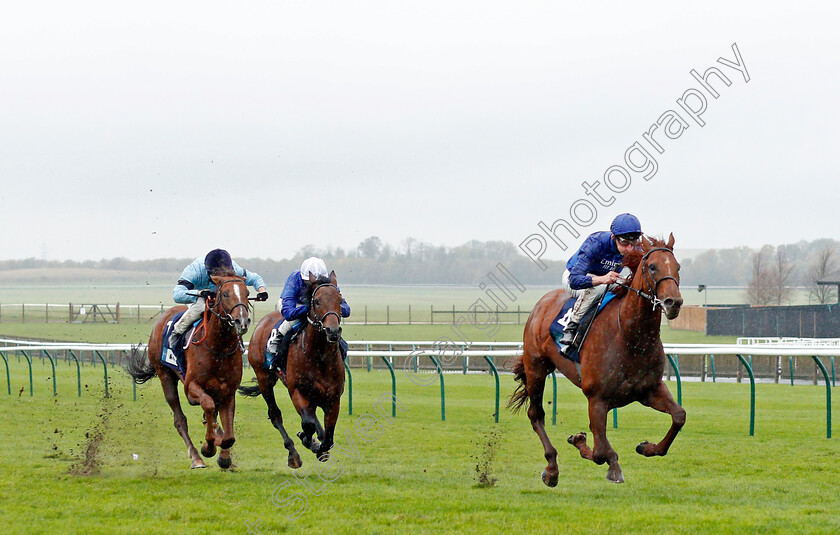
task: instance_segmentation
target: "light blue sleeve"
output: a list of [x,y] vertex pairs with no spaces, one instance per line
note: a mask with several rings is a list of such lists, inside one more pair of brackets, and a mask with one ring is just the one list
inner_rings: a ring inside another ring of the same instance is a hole
[[255,272],[246,270],[240,266],[234,261],[233,264],[235,272],[238,276],[245,276],[246,280],[246,284],[253,287],[253,288],[258,289],[261,287],[265,287],[265,283],[263,279],[260,275]]

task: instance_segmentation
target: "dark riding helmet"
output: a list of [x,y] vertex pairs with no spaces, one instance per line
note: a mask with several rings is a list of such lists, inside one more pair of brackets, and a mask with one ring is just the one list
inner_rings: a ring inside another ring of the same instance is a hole
[[207,254],[204,261],[207,272],[211,275],[214,275],[219,272],[230,271],[234,269],[231,257],[229,253],[222,249],[214,249]]
[[610,227],[611,233],[615,236],[625,238],[632,240],[637,240],[642,234],[641,224],[637,217],[628,213],[623,213],[615,217]]

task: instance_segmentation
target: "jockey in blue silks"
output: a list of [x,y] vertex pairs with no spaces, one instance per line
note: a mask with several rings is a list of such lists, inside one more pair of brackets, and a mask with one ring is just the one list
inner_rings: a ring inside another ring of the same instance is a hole
[[[310,303],[303,300],[304,293],[309,283],[310,274],[317,278],[327,278],[329,274],[326,264],[321,258],[311,257],[303,261],[300,269],[291,273],[286,282],[277,306],[285,318],[279,328],[277,336],[273,336],[269,342],[266,354],[266,367],[284,369],[287,353],[292,336],[303,319],[307,316]],[[341,308],[341,318],[349,317],[351,309],[342,297]],[[339,341],[342,358],[346,361],[347,349],[347,343],[342,337]]]
[[575,254],[569,259],[562,280],[562,287],[570,296],[578,298],[574,305],[571,317],[559,342],[562,354],[567,355],[574,343],[575,334],[581,320],[606,292],[609,284],[613,284],[620,279],[627,279],[630,274],[630,269],[621,267],[624,257],[636,248],[641,238],[642,232],[639,220],[633,214],[625,213],[615,217],[610,227],[610,231],[600,231],[589,235]]
[[214,249],[203,258],[197,258],[184,269],[173,291],[173,298],[176,303],[187,304],[188,309],[175,324],[169,339],[169,345],[172,349],[184,343],[183,338],[184,334],[194,322],[201,318],[205,309],[205,299],[218,289],[211,279],[211,275],[234,272],[237,276],[244,277],[247,285],[252,286],[257,290],[257,301],[264,301],[268,299],[264,281],[261,276],[254,272],[247,271],[234,262],[228,252],[222,249]]

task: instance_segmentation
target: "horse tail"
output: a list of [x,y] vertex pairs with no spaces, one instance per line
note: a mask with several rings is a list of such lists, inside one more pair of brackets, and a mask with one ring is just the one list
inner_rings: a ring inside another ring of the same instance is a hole
[[156,375],[156,371],[147,358],[147,349],[141,351],[139,346],[132,346],[127,363],[124,367],[125,371],[131,376],[136,384],[143,384]]
[[529,396],[527,390],[527,375],[522,355],[514,359],[511,370],[514,375],[514,380],[519,383],[511,396],[507,406],[510,411],[517,414],[529,400]]

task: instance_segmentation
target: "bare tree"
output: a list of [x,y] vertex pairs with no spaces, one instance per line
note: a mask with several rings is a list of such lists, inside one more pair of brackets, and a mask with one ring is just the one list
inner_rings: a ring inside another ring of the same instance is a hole
[[824,279],[838,271],[837,256],[837,252],[833,247],[826,245],[819,251],[813,264],[808,268],[807,279],[810,289],[810,296],[816,300],[819,304],[826,304],[836,302],[836,287],[829,285],[818,285],[816,282]]
[[781,305],[784,303],[789,303],[792,292],[793,276],[794,267],[789,257],[782,247],[777,247],[772,265],[770,268],[770,302],[777,305]]
[[746,298],[748,302],[753,305],[766,305],[772,302],[771,292],[772,280],[772,274],[769,264],[769,257],[771,256],[773,248],[770,246],[764,246],[760,251],[754,254],[752,262],[752,268],[751,279],[746,291]]

